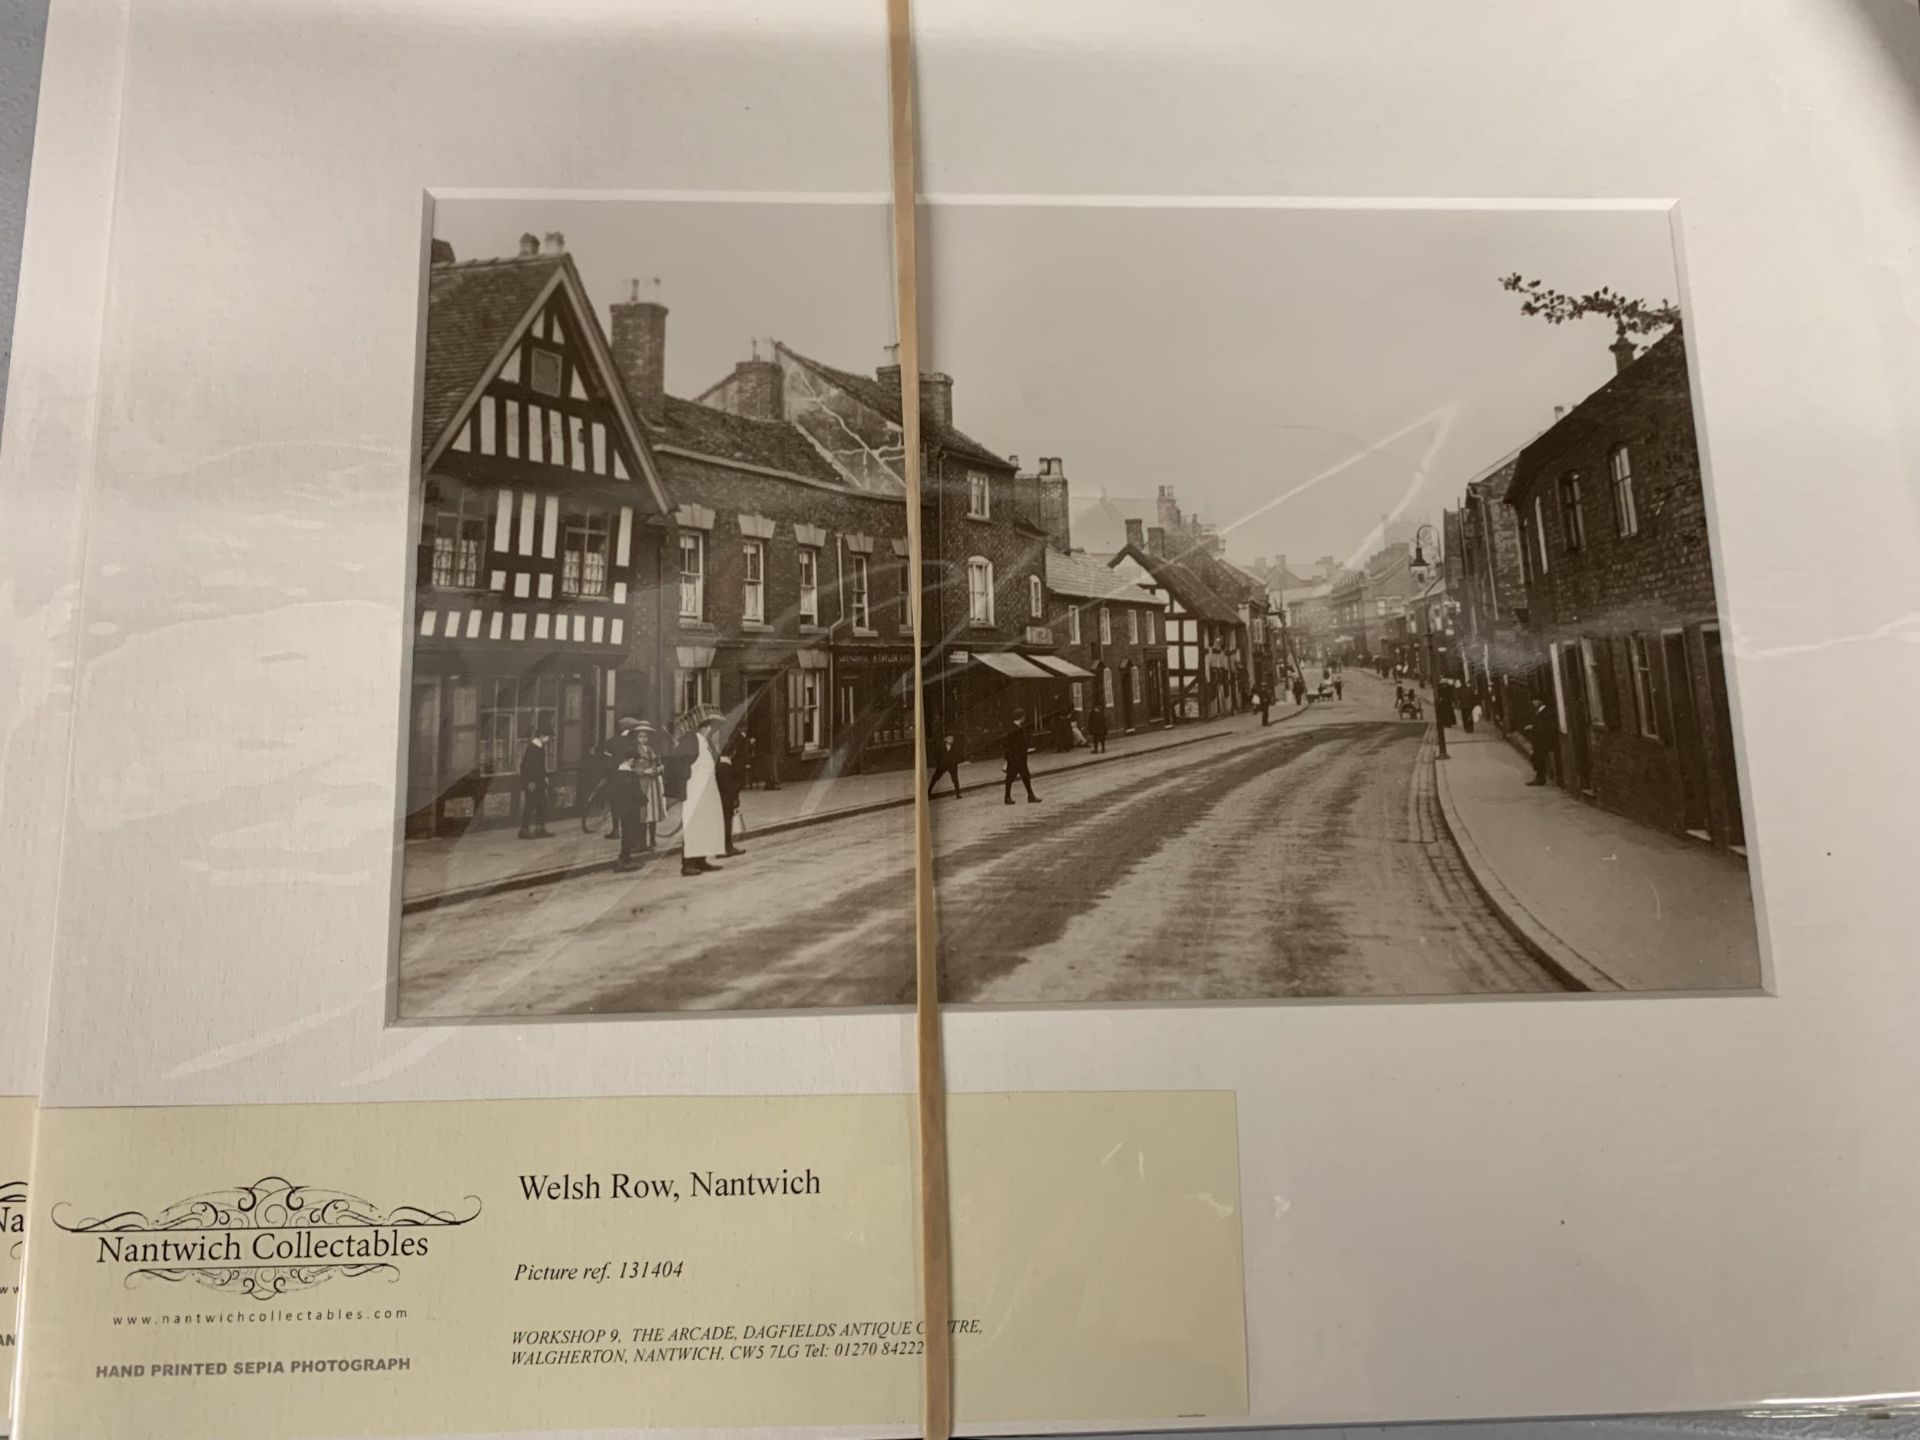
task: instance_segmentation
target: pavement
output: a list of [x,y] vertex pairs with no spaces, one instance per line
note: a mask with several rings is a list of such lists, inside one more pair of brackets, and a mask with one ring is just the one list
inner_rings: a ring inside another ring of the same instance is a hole
[[[619,845],[605,834],[584,833],[576,818],[554,820],[549,838],[523,841],[511,827],[479,831],[463,836],[406,842],[402,875],[402,911],[411,913],[612,868]],[[750,789],[741,797],[742,837],[762,838],[801,828],[912,805],[913,772],[898,770],[789,783],[776,790]],[[1030,757],[1034,777],[1220,739],[1259,725],[1256,715],[1245,714],[1212,721],[1141,730],[1108,738],[1106,753],[1095,754],[1085,747],[1068,752],[1042,751]],[[967,761],[961,768],[963,790],[1002,784],[1004,766],[996,758]],[[1275,724],[1304,710],[1275,708],[1271,718]],[[669,843],[655,855],[677,854],[677,843]]]
[[1746,862],[1738,856],[1649,828],[1575,799],[1555,786],[1530,787],[1531,765],[1489,725],[1468,736],[1454,727],[1447,732],[1448,760],[1434,762],[1440,811],[1480,890],[1542,962],[1572,984],[1588,990],[1688,992],[1760,989],[1761,967],[1754,902]]
[[[1205,731],[1205,743],[1120,745],[1090,765],[1079,752],[1035,769],[1036,803],[1005,804],[989,764],[959,802],[943,796],[932,811],[944,1001],[950,1004],[1256,1002],[1293,997],[1434,996],[1555,992],[1567,987],[1515,936],[1469,875],[1439,816],[1425,725],[1392,715],[1389,687],[1357,687],[1346,702],[1312,708],[1264,729],[1249,715]],[[882,817],[755,836],[713,876],[681,877],[677,864],[650,864],[635,874],[586,873],[561,884],[523,886],[402,917],[399,1012],[406,1019],[909,1006],[914,998],[911,827]]]
[[[932,813],[943,1001],[950,1004],[1181,1003],[1611,991],[1678,993],[1758,989],[1761,963],[1744,861],[1609,815],[1552,789],[1527,787],[1528,765],[1494,730],[1448,731],[1449,759],[1436,759],[1432,725],[1393,715],[1390,685],[1359,675],[1342,702],[1293,712],[1264,729],[1253,716],[1114,739],[1108,753],[1035,756],[1036,801],[1004,805],[997,763],[968,765],[960,801],[941,794]],[[613,842],[579,834],[536,844],[498,833],[462,843],[478,858],[558,855],[571,866],[562,884],[500,870],[446,899],[408,906],[400,925],[399,1014],[407,1020],[906,1006],[913,1002],[911,777],[898,772],[747,795],[745,852],[710,875],[682,877],[673,850],[631,874],[609,872]]]

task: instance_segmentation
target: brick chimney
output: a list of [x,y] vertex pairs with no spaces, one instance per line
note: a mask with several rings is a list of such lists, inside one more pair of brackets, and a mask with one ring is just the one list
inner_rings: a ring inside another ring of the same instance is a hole
[[1126,541],[1127,545],[1137,550],[1146,550],[1146,545],[1144,530],[1144,521],[1137,518],[1125,519]]
[[932,420],[944,427],[952,426],[952,377],[943,373],[922,374],[920,381],[920,402],[923,421]]
[[1062,551],[1071,551],[1069,487],[1062,459],[1058,457],[1041,457],[1039,473],[1040,499],[1040,523],[1047,532],[1051,546]]
[[778,360],[759,358],[757,353],[753,358],[737,362],[732,375],[726,385],[728,410],[737,415],[761,421],[784,421],[784,375]]
[[1147,552],[1154,555],[1162,555],[1166,553],[1166,528],[1156,526],[1147,529]]
[[443,239],[436,238],[431,241],[430,254],[430,263],[435,265],[456,263],[456,255],[450,242]]
[[540,253],[547,257],[556,257],[567,253],[567,249],[564,234],[558,231],[547,232],[541,245]]
[[1628,336],[1622,334],[1608,347],[1616,362],[1616,374],[1623,371],[1636,359],[1636,346]]
[[538,256],[540,249],[540,238],[530,232],[523,233],[518,242],[518,258],[530,258]]
[[660,300],[660,283],[657,276],[645,285],[637,279],[631,281],[629,299],[610,306],[610,339],[613,356],[624,378],[629,397],[643,420],[658,424],[664,413],[664,378],[667,308]]
[[1168,531],[1179,532],[1182,528],[1182,517],[1180,509],[1175,501],[1173,487],[1163,483],[1158,489],[1157,506],[1157,516],[1161,528]]

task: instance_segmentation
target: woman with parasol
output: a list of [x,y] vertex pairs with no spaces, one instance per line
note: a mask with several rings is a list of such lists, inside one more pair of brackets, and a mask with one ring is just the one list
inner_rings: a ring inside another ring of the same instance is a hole
[[722,712],[711,706],[698,706],[681,719],[680,728],[692,731],[695,747],[682,813],[683,875],[697,875],[720,869],[712,860],[726,851],[724,808],[718,778],[718,733],[725,717]]

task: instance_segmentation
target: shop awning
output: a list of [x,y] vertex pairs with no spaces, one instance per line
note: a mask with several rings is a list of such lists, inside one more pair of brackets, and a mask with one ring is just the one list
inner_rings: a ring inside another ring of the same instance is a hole
[[1042,669],[1020,655],[1008,652],[975,652],[974,660],[1009,678],[1049,680],[1055,678],[1046,670]]
[[1035,655],[1028,657],[1036,664],[1062,677],[1072,680],[1086,680],[1094,678],[1093,673],[1066,659],[1048,655]]

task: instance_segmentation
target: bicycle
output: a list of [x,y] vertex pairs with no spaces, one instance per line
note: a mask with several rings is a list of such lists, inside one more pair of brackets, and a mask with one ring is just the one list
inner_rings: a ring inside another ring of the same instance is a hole
[[[611,833],[612,810],[611,801],[611,776],[595,782],[582,805],[580,820],[582,831],[588,834]],[[683,819],[681,801],[669,800],[664,818],[654,826],[655,843],[670,839],[680,834]]]

